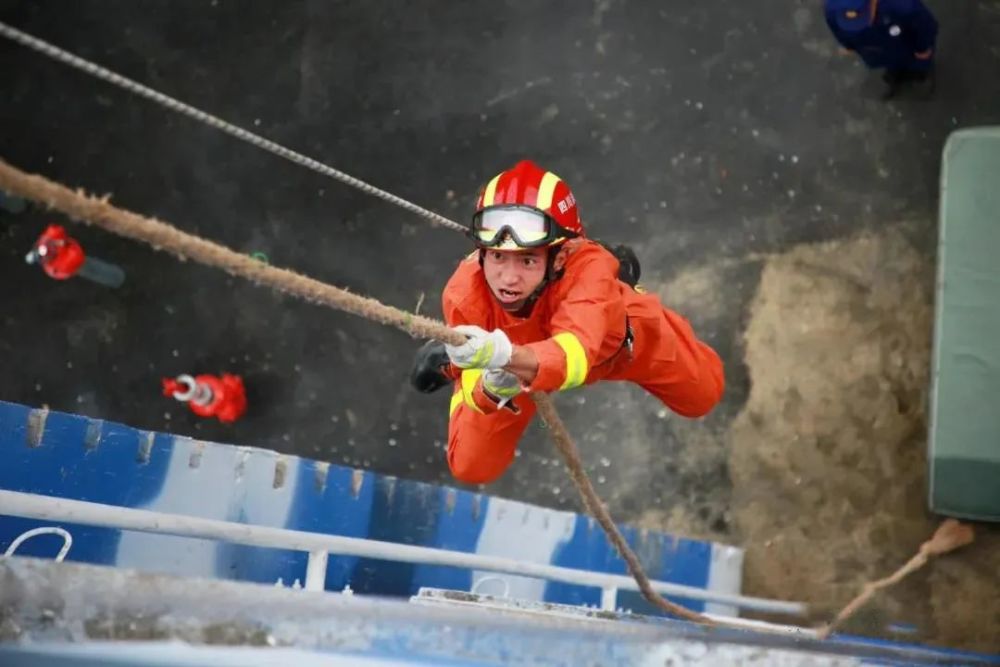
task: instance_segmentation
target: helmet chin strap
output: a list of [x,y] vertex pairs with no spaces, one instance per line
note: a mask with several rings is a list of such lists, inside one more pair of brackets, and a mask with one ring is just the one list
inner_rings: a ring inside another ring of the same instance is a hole
[[[527,317],[548,284],[562,277],[563,271],[555,269],[555,259],[561,247],[559,244],[555,246],[551,246],[547,249],[546,270],[543,278],[541,282],[525,300],[525,301],[518,309],[513,310],[504,309],[518,317]],[[483,266],[486,249],[480,247],[479,258],[479,263],[481,267]]]

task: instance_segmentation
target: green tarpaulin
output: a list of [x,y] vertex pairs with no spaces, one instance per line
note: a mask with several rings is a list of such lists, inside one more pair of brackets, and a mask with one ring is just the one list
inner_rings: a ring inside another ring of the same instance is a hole
[[968,518],[1000,521],[1000,128],[974,128],[954,132],[946,144],[943,157],[939,229],[938,272],[929,449],[931,510],[942,514]]

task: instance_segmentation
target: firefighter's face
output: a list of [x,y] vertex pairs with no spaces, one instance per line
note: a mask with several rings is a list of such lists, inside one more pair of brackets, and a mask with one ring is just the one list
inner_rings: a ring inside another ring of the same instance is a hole
[[515,251],[507,251],[487,249],[483,259],[483,267],[486,281],[492,292],[505,310],[516,311],[523,307],[527,299],[542,282],[546,272],[547,248],[534,248]]

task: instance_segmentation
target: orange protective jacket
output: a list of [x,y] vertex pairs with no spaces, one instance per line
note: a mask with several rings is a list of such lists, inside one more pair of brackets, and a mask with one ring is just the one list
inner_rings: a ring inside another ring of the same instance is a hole
[[[445,319],[448,325],[474,324],[486,330],[502,329],[514,344],[531,348],[539,361],[538,374],[529,388],[533,391],[565,390],[604,379],[643,381],[643,369],[632,367],[643,362],[644,352],[655,352],[659,360],[675,360],[680,345],[696,352],[696,366],[683,369],[696,375],[707,374],[717,378],[713,399],[689,406],[668,405],[684,416],[699,416],[711,409],[721,395],[723,383],[722,364],[715,352],[696,338],[688,323],[677,314],[664,308],[657,297],[632,288],[617,279],[619,261],[597,242],[586,240],[572,248],[560,278],[551,282],[543,291],[527,318],[519,318],[504,310],[487,286],[477,253],[472,254],[461,263],[447,284],[442,299]],[[482,412],[490,412],[490,404],[483,401],[479,371],[463,371],[452,365],[448,375],[462,382],[463,400],[472,407],[473,402]],[[624,346],[627,320],[632,327],[638,349],[629,350]],[[673,336],[663,335],[663,316],[673,321]]]
[[[532,348],[540,365],[530,389],[544,391],[567,389],[601,380],[625,380],[638,384],[680,415],[694,418],[706,414],[719,402],[724,385],[722,364],[716,352],[698,339],[685,319],[662,305],[656,296],[634,289],[617,279],[619,266],[613,255],[598,244],[587,240],[572,243],[562,276],[547,285],[527,318],[519,318],[503,310],[489,290],[476,252],[460,264],[448,283],[442,297],[445,319],[449,325],[472,324],[487,330],[501,328],[514,344]],[[536,406],[528,394],[519,395],[501,409],[482,389],[482,371],[449,367],[448,374],[456,380],[449,413],[448,465],[459,481],[476,484],[494,481],[513,462],[518,441],[534,414]],[[634,333],[632,345],[625,345],[627,325]]]

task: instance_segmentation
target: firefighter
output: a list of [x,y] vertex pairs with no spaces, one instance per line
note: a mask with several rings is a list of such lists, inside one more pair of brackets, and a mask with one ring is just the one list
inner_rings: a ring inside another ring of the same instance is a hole
[[518,441],[536,411],[529,393],[567,390],[602,380],[626,380],[638,384],[678,414],[692,418],[704,416],[719,402],[724,388],[723,366],[717,354],[697,337],[685,319],[620,275],[638,277],[638,265],[632,252],[620,246],[615,253],[585,236],[574,195],[562,180],[527,160],[494,177],[480,194],[469,232],[477,250],[461,262],[444,289],[442,300],[446,323],[469,337],[462,346],[427,343],[418,353],[411,380],[420,391],[432,391],[453,381],[447,457],[453,476],[466,483],[487,483],[497,479],[512,462]]

